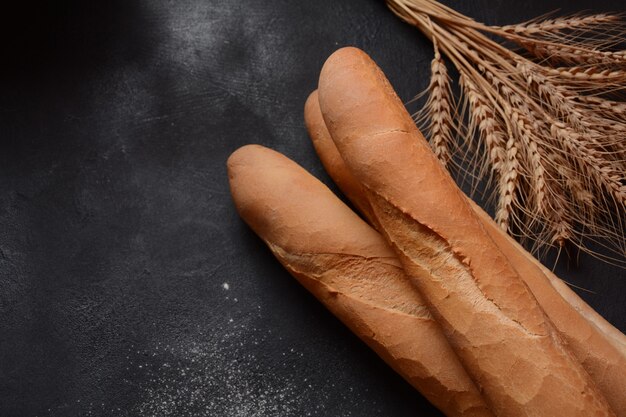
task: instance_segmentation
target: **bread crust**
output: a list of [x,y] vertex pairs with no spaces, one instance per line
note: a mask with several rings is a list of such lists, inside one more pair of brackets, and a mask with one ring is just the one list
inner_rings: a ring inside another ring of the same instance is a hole
[[350,171],[363,186],[374,216],[389,244],[393,247],[407,272],[424,297],[432,313],[444,329],[452,346],[496,415],[503,416],[615,416],[602,394],[565,344],[517,272],[484,229],[465,197],[435,157],[381,71],[365,53],[355,48],[343,48],[333,54],[324,64],[319,81],[319,100],[323,118],[342,157]]
[[386,362],[430,401],[448,416],[493,416],[478,391],[449,345],[439,325],[433,318],[421,297],[405,275],[397,258],[382,237],[339,200],[329,189],[296,164],[280,154],[257,145],[248,145],[236,151],[228,160],[229,181],[235,205],[241,216],[267,244],[277,258],[291,274]]
[[[624,347],[624,335],[602,318],[550,271],[539,262],[513,239],[500,229],[490,217],[481,208],[468,198],[471,207],[486,231],[528,286],[544,311],[551,320],[577,358],[605,396],[618,416],[626,416],[626,351]],[[371,206],[368,201],[362,186],[349,170],[333,142],[329,132],[325,125],[319,105],[317,90],[309,96],[305,108],[305,122],[317,153],[327,172],[340,188],[370,222],[375,222]]]

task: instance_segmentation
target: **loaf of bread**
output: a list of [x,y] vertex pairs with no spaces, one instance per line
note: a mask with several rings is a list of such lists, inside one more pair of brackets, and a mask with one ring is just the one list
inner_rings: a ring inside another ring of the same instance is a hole
[[[578,360],[589,374],[602,392],[617,415],[621,417],[626,417],[626,351],[624,347],[624,335],[603,319],[550,271],[545,268],[513,239],[501,230],[489,216],[477,205],[468,199],[485,230],[528,286],[545,312],[565,340]],[[315,148],[327,172],[340,188],[366,218],[373,219],[372,211],[362,186],[350,172],[334,144],[323,119],[318,100],[317,92],[312,92],[305,105],[305,122]]]
[[354,48],[343,48],[333,54],[324,65],[319,79],[319,103],[326,126],[349,170],[363,187],[373,214],[386,239],[396,252],[406,272],[420,291],[434,316],[443,328],[452,346],[497,416],[615,416],[606,399],[569,349],[513,266],[487,233],[465,197],[435,157],[381,71],[365,53]]
[[448,416],[492,416],[476,387],[469,377],[418,293],[405,275],[397,258],[381,236],[336,197],[330,190],[300,167],[279,153],[260,146],[248,145],[236,151],[228,160],[228,170],[231,192],[237,209],[241,216],[266,243],[277,258],[292,275],[396,371]]

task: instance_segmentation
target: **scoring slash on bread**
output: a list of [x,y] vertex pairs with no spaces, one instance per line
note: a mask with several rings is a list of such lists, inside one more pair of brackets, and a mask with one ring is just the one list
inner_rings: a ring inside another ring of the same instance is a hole
[[377,224],[401,261],[405,271],[420,291],[433,315],[443,328],[451,345],[495,414],[501,416],[615,416],[609,404],[545,314],[513,266],[487,233],[465,197],[435,157],[381,71],[365,53],[354,48],[344,48],[334,53],[324,64],[319,81],[319,104],[328,130],[349,170],[363,187]]
[[[485,212],[468,198],[467,200],[488,234],[528,286],[545,312],[567,343],[569,347],[603,393],[618,416],[626,416],[626,351],[625,336],[599,315],[581,299],[565,284],[539,262],[513,239],[501,230]],[[326,126],[319,106],[318,95],[316,90],[308,98],[305,105],[305,123],[317,153],[328,174],[350,200],[371,223],[376,221],[364,190],[345,164],[334,143]]]
[[438,323],[434,320],[416,289],[411,285],[394,253],[379,234],[362,220],[324,185],[299,166],[281,154],[260,146],[248,145],[236,151],[228,160],[228,171],[231,190],[236,207],[241,216],[266,243],[277,258],[292,275],[396,371],[448,416],[493,416],[447,341]]

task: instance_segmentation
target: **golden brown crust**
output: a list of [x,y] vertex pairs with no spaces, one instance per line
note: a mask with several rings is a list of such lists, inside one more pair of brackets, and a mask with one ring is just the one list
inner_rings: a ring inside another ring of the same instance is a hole
[[518,274],[485,231],[464,196],[435,157],[381,72],[366,54],[354,48],[344,48],[334,53],[324,65],[319,81],[319,99],[323,117],[334,141],[349,169],[363,186],[377,221],[402,262],[405,270],[414,280],[471,376],[481,388],[497,416],[520,416],[566,415],[570,416],[615,415],[588,375],[566,347]]
[[[487,232],[509,260],[529,287],[548,316],[566,341],[569,347],[603,393],[618,417],[626,416],[626,357],[621,345],[601,328],[603,322],[589,313],[586,318],[580,311],[594,311],[572,292],[568,294],[566,290],[571,291],[554,275],[537,261],[508,235],[504,233],[481,208],[472,203],[474,210],[482,221]],[[573,302],[582,310],[576,309]],[[618,330],[609,325],[616,333]],[[568,296],[569,302],[563,295]]]
[[[509,236],[501,230],[480,207],[468,199],[472,208],[482,223],[486,231],[507,258],[536,297],[538,302],[564,338],[579,361],[605,395],[611,406],[618,416],[626,416],[626,396],[622,387],[626,387],[626,355],[624,347],[624,335],[608,323],[584,302],[559,279],[542,265]],[[314,126],[309,131],[317,152],[326,170],[341,189],[369,219],[373,217],[364,189],[348,169],[335,146],[323,120],[319,105],[311,102],[318,98],[314,92],[305,106],[305,121],[308,126]]]
[[317,153],[324,167],[342,191],[365,217],[372,224],[374,220],[369,203],[360,184],[349,171],[331,138],[330,134],[323,119],[319,105],[318,94],[316,89],[308,98],[305,104],[304,114],[304,118],[307,130]]
[[[585,302],[564,282],[529,253],[523,250],[523,252],[528,261],[536,265],[541,270],[557,292],[574,308],[593,325],[602,331],[621,354],[622,356],[626,357],[626,335],[616,328],[599,314]],[[517,242],[513,241],[517,246]]]
[[[276,152],[258,145],[246,145],[233,153],[227,162],[232,194],[240,214],[258,235],[269,241],[277,244],[289,252],[344,253],[353,253],[357,251],[364,256],[376,257],[385,252],[390,259],[394,259],[394,253],[386,247],[377,233],[343,204],[337,207],[332,192],[325,187],[320,191],[320,181],[309,175],[293,175],[295,163]],[[294,198],[291,204],[285,205],[284,200],[290,198],[297,189],[299,198]],[[258,181],[258,166],[264,166],[263,181]],[[326,217],[313,216],[314,213],[325,213]],[[325,194],[325,198],[318,198],[319,194]],[[281,212],[277,211],[276,207],[281,207]]]
[[448,416],[492,416],[475,386],[450,347],[437,322],[433,319],[419,294],[406,277],[396,257],[382,238],[323,185],[300,167],[280,154],[259,146],[247,146],[235,152],[228,161],[228,167],[231,190],[235,204],[242,217],[260,236],[287,270],[394,369]]

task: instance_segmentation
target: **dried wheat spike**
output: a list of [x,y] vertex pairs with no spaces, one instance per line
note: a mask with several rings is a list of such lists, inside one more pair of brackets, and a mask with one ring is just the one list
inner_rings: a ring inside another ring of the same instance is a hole
[[626,122],[626,102],[619,102],[607,99],[602,97],[585,95],[574,96],[575,100],[581,103],[593,106],[597,109],[601,109],[606,114],[610,114],[620,118],[615,121]]
[[[470,128],[467,136],[473,136],[476,126],[480,135],[486,146],[488,159],[491,166],[492,172],[498,175],[500,169],[506,158],[506,141],[499,122],[494,116],[493,111],[488,104],[488,100],[480,91],[467,75],[462,72],[459,78],[459,83],[468,101],[471,113],[470,118]],[[473,139],[469,137],[467,140]]]
[[[519,238],[534,242],[532,249],[541,252],[551,244],[562,249],[568,242],[604,260],[626,266],[626,96],[626,51],[622,50],[626,36],[626,27],[621,15],[607,14],[536,19],[521,24],[498,27],[481,24],[434,0],[386,0],[391,9],[406,22],[416,26],[433,41],[436,50],[427,104],[419,115],[429,122],[427,132],[437,155],[449,162],[450,149],[454,149],[455,164],[447,163],[448,169],[461,167],[461,181],[471,178],[473,187],[484,179],[496,203],[495,218],[500,227]],[[451,119],[452,97],[444,94],[449,91],[449,80],[445,72],[446,85],[438,81],[437,74],[441,77],[443,60],[439,50],[459,71],[461,113]],[[609,253],[595,253],[585,242],[592,242],[605,248]],[[453,143],[449,132],[464,132],[459,143]],[[507,46],[512,41],[525,48],[526,52],[513,51]]]
[[585,16],[577,15],[540,20],[535,19],[522,23],[512,25],[508,25],[499,27],[502,31],[530,37],[547,33],[561,32],[565,30],[569,30],[581,28],[591,30],[604,27],[608,24],[613,24],[620,19],[618,16],[609,14],[595,14]]
[[518,193],[519,163],[517,155],[518,147],[514,136],[510,133],[506,146],[506,159],[502,165],[501,176],[499,183],[499,189],[500,197],[498,200],[495,217],[495,221],[504,231],[511,232],[511,217],[517,202]]
[[429,122],[427,129],[427,133],[430,138],[430,143],[436,156],[442,163],[445,167],[449,162],[452,154],[451,149],[452,145],[455,141],[453,130],[454,123],[453,118],[454,101],[450,85],[450,80],[445,63],[439,52],[435,44],[435,56],[431,63],[431,75],[430,84],[428,88],[429,96],[425,106],[426,112]]
[[572,65],[600,64],[626,67],[626,51],[604,51],[596,50],[591,48],[587,49],[574,46],[549,44],[528,40],[520,40],[519,43],[523,47],[531,54],[537,58],[556,64],[562,63]]
[[590,66],[572,66],[570,67],[544,68],[545,74],[552,76],[580,82],[595,82],[599,81],[605,83],[617,83],[622,86],[626,80],[626,70],[616,70],[595,65]]

